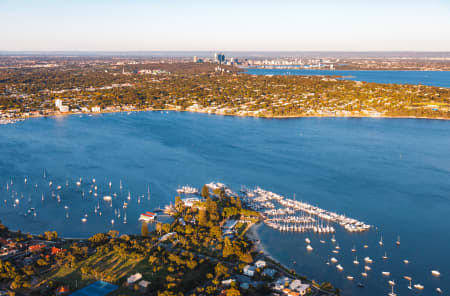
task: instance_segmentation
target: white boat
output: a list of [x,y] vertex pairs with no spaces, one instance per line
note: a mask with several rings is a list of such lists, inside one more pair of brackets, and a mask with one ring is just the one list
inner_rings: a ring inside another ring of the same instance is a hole
[[367,277],[369,275],[365,272],[364,272],[360,274],[364,277]]
[[337,263],[339,261],[334,257],[333,257],[329,260],[333,263]]
[[424,286],[420,284],[416,284],[415,283],[414,288],[418,290],[423,290],[424,288]]
[[374,261],[369,257],[365,257],[364,260],[366,263],[370,264]]
[[390,296],[396,296],[398,295],[394,293],[394,287],[392,284],[391,289],[392,287],[391,293],[387,294]]
[[436,270],[432,270],[431,272],[433,276],[438,277],[440,276],[440,272]]
[[87,218],[83,218],[80,220],[84,223],[87,222]]
[[366,266],[363,268],[367,271],[370,271],[371,269],[371,267],[370,266]]
[[348,275],[350,276],[347,276],[348,281],[349,280],[353,280],[354,278],[355,277]]
[[436,288],[436,292],[440,294],[442,294],[442,290],[440,288]]
[[367,249],[368,247],[368,245],[364,245],[363,247]]
[[390,272],[384,271],[381,272],[383,276],[390,276]]
[[340,252],[337,250],[332,250],[333,253],[338,254]]
[[324,240],[320,240],[320,243],[325,244],[325,241]]
[[356,252],[356,249],[354,245],[351,251],[353,252]]
[[390,286],[395,286],[395,282],[393,280],[389,280],[388,282]]
[[109,185],[110,189],[112,186],[112,182],[110,180]]
[[81,182],[79,181],[77,181],[76,184],[78,187],[81,186]]
[[308,244],[312,243],[311,242],[309,238],[305,238],[305,242]]
[[396,245],[399,246],[400,246],[400,236],[397,237]]
[[311,251],[314,249],[310,246],[312,245],[307,245],[306,249],[308,250],[306,251]]
[[333,243],[336,242],[335,236],[333,235],[331,239],[331,240]]
[[359,262],[357,259],[357,255],[355,259],[353,262],[356,266],[357,264],[358,266]]
[[344,268],[339,264],[335,267],[340,271],[342,271]]
[[404,264],[409,264],[409,260],[405,259],[404,261],[403,259]]
[[382,235],[380,238],[379,245],[382,246],[383,246],[383,240]]
[[107,202],[111,202],[112,201],[112,197],[110,196],[105,196],[104,195],[103,200]]
[[61,190],[62,188],[63,187],[59,185],[58,187],[57,185],[57,190]]
[[386,260],[387,259],[388,259],[386,251],[385,252],[385,253],[382,257],[382,259]]

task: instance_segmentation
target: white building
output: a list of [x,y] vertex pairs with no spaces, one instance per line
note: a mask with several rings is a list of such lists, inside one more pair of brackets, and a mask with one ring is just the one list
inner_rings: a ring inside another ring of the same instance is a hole
[[100,106],[95,106],[91,108],[92,113],[93,112],[97,112],[95,113],[101,112],[101,110]]
[[246,275],[252,277],[254,276],[256,270],[255,266],[252,266],[248,265],[244,267],[243,271],[244,275]]
[[261,268],[259,269],[264,268],[266,267],[266,262],[263,260],[258,260],[255,264],[256,268]]
[[142,275],[141,273],[137,273],[135,274],[130,276],[127,280],[127,284],[129,285],[133,284],[141,279],[142,279]]

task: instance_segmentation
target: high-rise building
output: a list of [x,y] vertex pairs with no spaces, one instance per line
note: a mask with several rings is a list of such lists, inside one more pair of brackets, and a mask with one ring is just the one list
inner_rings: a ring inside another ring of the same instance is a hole
[[198,57],[196,56],[193,57],[193,62],[196,63],[198,62]]
[[215,53],[214,56],[214,61],[219,63],[223,63],[225,60],[225,55],[222,53]]

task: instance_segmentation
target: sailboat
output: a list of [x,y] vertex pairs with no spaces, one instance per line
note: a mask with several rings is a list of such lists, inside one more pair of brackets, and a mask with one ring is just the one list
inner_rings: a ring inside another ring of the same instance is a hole
[[400,246],[400,236],[397,237],[396,245],[399,246]]
[[148,200],[150,200],[150,191],[149,186],[148,184],[148,189],[147,193],[148,197]]
[[381,236],[380,238],[379,245],[382,246],[383,246],[383,237]]
[[392,292],[387,295],[391,296],[396,296],[398,295],[394,293],[394,285],[391,285],[392,290],[390,291]]
[[119,187],[121,191],[123,188],[122,182],[120,179],[120,184]]
[[355,259],[353,262],[356,266],[357,264],[358,266],[359,262],[357,259],[357,255]]
[[387,259],[388,259],[386,251],[385,252],[384,256],[382,256],[382,259],[386,260]]
[[124,217],[123,223],[126,224],[127,224],[127,221],[126,214],[125,212]]

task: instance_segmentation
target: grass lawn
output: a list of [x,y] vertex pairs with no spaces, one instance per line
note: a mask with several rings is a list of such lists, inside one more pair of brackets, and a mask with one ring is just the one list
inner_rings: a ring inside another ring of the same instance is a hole
[[[114,251],[100,256],[96,254],[93,255],[84,261],[78,264],[76,268],[62,267],[55,272],[49,275],[48,279],[69,285],[72,292],[76,289],[76,281],[78,289],[101,279],[101,272],[112,278],[111,282],[118,285],[130,275],[139,272],[143,273],[145,266],[147,266],[145,258],[139,259],[129,258],[118,254]],[[82,267],[89,267],[98,272],[98,275],[82,275],[81,270]]]

